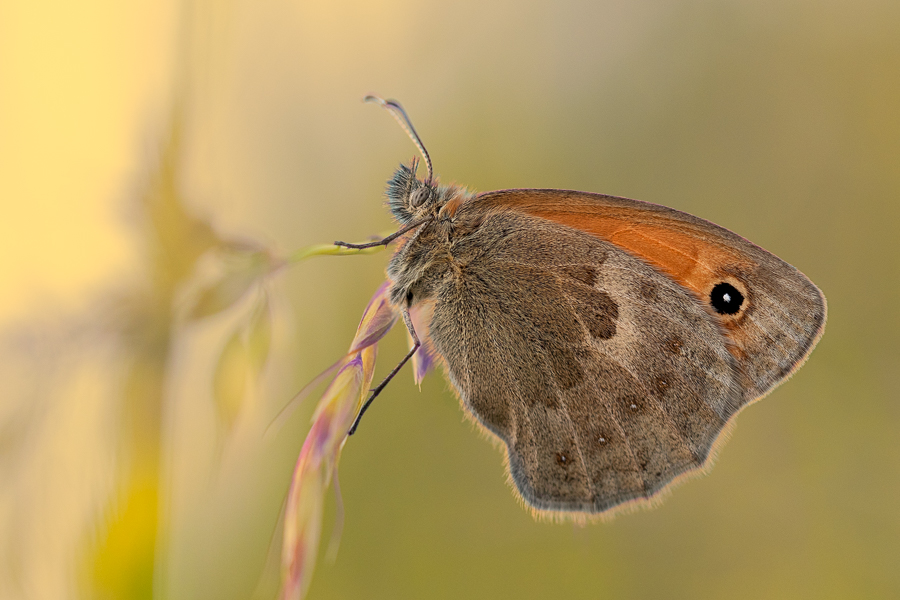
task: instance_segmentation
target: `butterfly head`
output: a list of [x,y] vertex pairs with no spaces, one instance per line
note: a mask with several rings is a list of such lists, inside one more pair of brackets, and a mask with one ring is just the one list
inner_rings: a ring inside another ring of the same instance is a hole
[[386,194],[388,206],[396,219],[402,224],[407,224],[425,219],[442,220],[447,217],[452,217],[458,207],[474,195],[464,188],[454,185],[439,185],[436,179],[430,177],[424,180],[418,178],[415,173],[419,160],[414,158],[409,165],[401,164],[387,184]]
[[401,165],[387,184],[386,194],[389,208],[396,219],[403,225],[427,216],[435,211],[435,205],[440,196],[438,186],[431,180],[419,180],[415,174],[419,159],[413,159],[410,165]]

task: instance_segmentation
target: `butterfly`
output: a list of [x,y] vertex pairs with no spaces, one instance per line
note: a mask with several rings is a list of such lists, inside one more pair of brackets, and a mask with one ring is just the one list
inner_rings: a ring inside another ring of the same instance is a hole
[[[728,230],[694,216],[656,204],[593,193],[553,189],[510,189],[477,194],[456,185],[441,185],[434,177],[431,159],[401,104],[369,95],[392,114],[415,143],[427,166],[426,179],[417,178],[418,158],[399,168],[387,185],[388,206],[401,228],[394,234],[370,244],[334,243],[353,249],[400,242],[387,268],[390,302],[402,316],[413,342],[410,352],[364,403],[349,434],[386,383],[424,345],[440,359],[465,411],[505,446],[509,476],[524,501],[538,511],[597,515],[634,501],[649,501],[682,476],[705,469],[717,440],[744,407],[764,396],[800,367],[823,335],[827,302],[818,288],[794,267]],[[414,327],[410,309],[430,315],[426,322]]]

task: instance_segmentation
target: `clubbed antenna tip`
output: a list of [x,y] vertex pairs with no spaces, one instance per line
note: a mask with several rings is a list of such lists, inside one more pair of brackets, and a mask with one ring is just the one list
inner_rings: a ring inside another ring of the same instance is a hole
[[386,100],[378,96],[372,95],[367,95],[364,99],[365,102],[373,102],[377,103],[390,112],[407,134],[416,146],[422,155],[426,165],[428,173],[427,182],[430,183],[433,181],[433,166],[429,155],[405,111],[401,105],[395,100],[390,99]]

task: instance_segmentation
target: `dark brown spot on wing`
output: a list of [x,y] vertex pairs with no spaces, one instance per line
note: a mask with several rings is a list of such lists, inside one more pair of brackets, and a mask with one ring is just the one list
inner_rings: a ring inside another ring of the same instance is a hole
[[616,322],[618,318],[618,305],[607,293],[579,283],[570,283],[565,290],[579,319],[589,331],[591,336],[596,339],[611,339],[616,333]]
[[681,338],[677,335],[673,335],[667,339],[665,343],[665,349],[670,353],[674,355],[679,355],[684,344]]
[[597,279],[598,273],[597,268],[590,265],[564,265],[559,267],[559,275],[573,279],[590,287],[593,287]]
[[621,399],[622,404],[632,413],[636,413],[642,410],[644,406],[644,400],[637,395],[633,394],[628,394]]
[[653,378],[653,385],[655,389],[660,395],[664,395],[672,387],[673,383],[672,377],[667,374],[663,374]]

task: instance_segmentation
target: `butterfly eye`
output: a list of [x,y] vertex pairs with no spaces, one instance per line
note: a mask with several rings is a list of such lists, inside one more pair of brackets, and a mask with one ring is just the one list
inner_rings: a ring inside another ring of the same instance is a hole
[[423,204],[427,199],[429,195],[429,187],[421,187],[416,190],[410,195],[409,203],[412,208],[417,208]]
[[744,296],[736,287],[726,282],[722,282],[714,286],[710,294],[710,302],[712,306],[719,314],[728,315],[733,315],[739,312],[744,302]]

